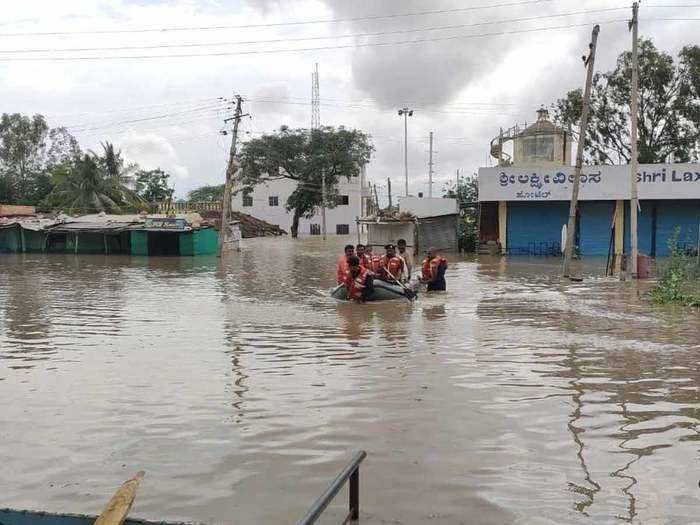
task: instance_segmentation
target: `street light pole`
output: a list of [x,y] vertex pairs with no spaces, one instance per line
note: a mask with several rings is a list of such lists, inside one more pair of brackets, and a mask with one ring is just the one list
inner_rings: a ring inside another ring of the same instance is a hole
[[405,192],[405,196],[408,196],[408,164],[407,141],[407,118],[413,115],[413,110],[406,107],[402,107],[404,108],[398,110],[399,116],[404,116],[405,145]]

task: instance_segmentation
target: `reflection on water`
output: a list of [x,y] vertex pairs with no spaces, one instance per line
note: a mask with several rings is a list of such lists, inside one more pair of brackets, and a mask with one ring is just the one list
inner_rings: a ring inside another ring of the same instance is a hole
[[[0,258],[0,506],[98,513],[113,488],[136,469],[148,470],[132,515],[211,522],[288,523],[300,516],[357,447],[370,452],[361,476],[364,523],[688,523],[696,519],[699,504],[698,435],[700,322],[695,310],[652,306],[644,299],[645,286],[598,278],[605,262],[592,261],[584,283],[562,284],[557,277],[560,262],[529,259],[460,259],[449,266],[447,292],[409,301],[358,305],[336,302],[327,297],[342,239],[329,251],[320,240],[259,239],[226,258],[151,258],[21,255]],[[329,523],[343,516],[343,498],[330,508]]]

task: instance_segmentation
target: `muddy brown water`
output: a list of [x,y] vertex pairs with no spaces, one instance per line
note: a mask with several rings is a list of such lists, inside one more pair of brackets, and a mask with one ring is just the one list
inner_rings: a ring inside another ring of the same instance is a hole
[[[140,468],[148,471],[131,514],[139,517],[237,524],[295,523],[357,448],[369,451],[360,475],[363,523],[528,524],[573,523],[700,523],[699,383],[700,323],[697,310],[651,305],[644,296],[647,287],[597,277],[605,262],[593,261],[583,268],[584,282],[564,285],[558,280],[559,260],[450,258],[447,293],[408,302],[356,305],[336,302],[327,296],[342,241],[255,239],[220,265],[216,258],[133,258],[113,256],[0,255],[0,506],[97,514],[119,483]],[[342,493],[321,523],[339,523],[346,500]]]

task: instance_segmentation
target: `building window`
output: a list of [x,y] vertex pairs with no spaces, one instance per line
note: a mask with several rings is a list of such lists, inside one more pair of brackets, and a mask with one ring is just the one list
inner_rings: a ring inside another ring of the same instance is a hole
[[344,205],[349,205],[349,196],[347,195],[338,195],[336,201],[337,206]]
[[310,235],[320,235],[321,233],[321,226],[318,224],[311,224],[310,227]]
[[253,205],[253,200],[252,196],[248,195],[244,195],[242,199],[242,206],[245,207],[252,207]]
[[347,224],[337,224],[336,227],[336,234],[339,235],[348,235],[349,233],[349,225]]
[[269,206],[279,206],[279,200],[278,196],[269,196]]

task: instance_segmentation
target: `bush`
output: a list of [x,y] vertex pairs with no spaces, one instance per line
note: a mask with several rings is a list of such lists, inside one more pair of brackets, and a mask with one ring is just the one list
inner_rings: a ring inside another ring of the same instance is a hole
[[678,228],[668,242],[669,252],[669,257],[660,265],[658,282],[651,294],[653,300],[659,304],[675,302],[691,306],[700,306],[700,269],[696,258],[690,256],[677,245],[680,232]]

